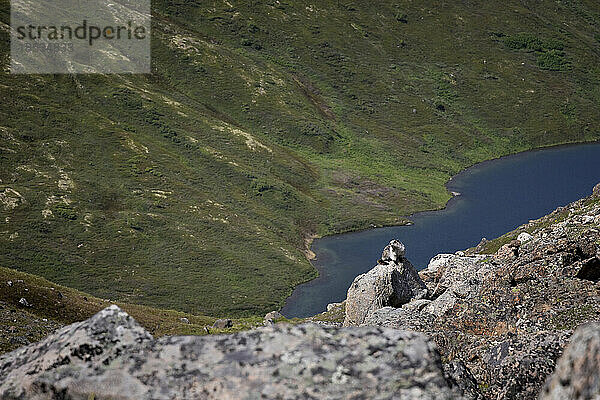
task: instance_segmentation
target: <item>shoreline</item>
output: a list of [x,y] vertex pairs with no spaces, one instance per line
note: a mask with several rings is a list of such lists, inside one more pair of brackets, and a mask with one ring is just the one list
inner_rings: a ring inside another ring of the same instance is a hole
[[542,151],[555,150],[567,147],[581,146],[595,144],[600,144],[600,139],[595,140],[576,142],[568,142],[544,146],[509,154],[486,160],[470,165],[456,174],[450,177],[444,186],[451,197],[443,206],[433,209],[418,211],[409,215],[399,216],[407,221],[403,224],[384,224],[361,229],[351,230],[323,235],[312,233],[304,237],[305,248],[303,252],[306,258],[317,272],[317,276],[307,281],[298,284],[292,288],[292,293],[284,300],[284,305],[298,286],[308,283],[316,279],[320,276],[321,272],[318,267],[312,263],[317,257],[312,248],[314,240],[337,235],[343,235],[357,233],[380,228],[409,226],[413,224],[412,218],[421,215],[450,209],[455,202],[461,198],[461,193],[451,190],[450,186],[454,180],[462,175],[473,171],[492,163],[511,158],[519,157],[528,154]]

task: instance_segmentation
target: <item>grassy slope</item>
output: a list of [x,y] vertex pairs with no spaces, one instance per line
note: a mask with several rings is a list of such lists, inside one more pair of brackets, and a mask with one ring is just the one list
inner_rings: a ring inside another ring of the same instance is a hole
[[[155,0],[154,6],[153,76],[0,76],[0,197],[0,265],[32,273],[101,297],[207,315],[253,315],[279,307],[294,286],[316,274],[304,256],[306,236],[402,222],[400,215],[442,206],[449,197],[443,185],[451,175],[478,161],[545,145],[598,139],[600,88],[600,6],[592,1],[489,2],[389,1],[323,1],[313,5],[305,1],[249,2]],[[5,26],[0,26],[1,61],[8,65],[8,34]],[[8,1],[0,0],[1,22],[8,23]]]
[[[56,284],[39,277],[0,266],[0,354],[15,349],[21,345],[40,340],[53,331],[61,326],[84,320],[111,304],[116,304],[126,311],[154,336],[173,335],[205,335],[207,325],[211,334],[236,332],[262,325],[262,318],[258,317],[241,318],[233,320],[233,327],[225,329],[211,328],[216,318],[131,304],[116,302],[98,298],[76,290]],[[25,298],[30,305],[24,306],[19,303],[20,298]],[[181,318],[187,318],[190,323],[182,322]]]

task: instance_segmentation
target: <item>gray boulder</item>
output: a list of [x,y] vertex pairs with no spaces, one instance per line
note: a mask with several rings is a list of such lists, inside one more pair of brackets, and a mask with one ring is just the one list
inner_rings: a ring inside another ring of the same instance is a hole
[[560,400],[564,399],[581,400],[600,400],[600,323],[590,323],[581,326],[576,330],[563,354],[559,360],[555,371],[549,378],[540,396],[540,400]]
[[392,327],[395,329],[400,329],[420,331],[425,331],[433,324],[434,318],[432,314],[423,311],[431,302],[430,300],[420,299],[406,304],[399,308],[386,307],[370,312],[365,318],[363,326],[373,326]]
[[478,383],[471,373],[462,361],[457,360],[456,360],[443,364],[445,374],[456,383],[465,397],[471,399],[476,400],[483,399],[483,397],[479,392]]
[[[104,366],[114,364],[126,350],[152,342],[152,336],[135,322],[131,317],[116,306],[110,306],[88,320],[65,327],[38,343],[23,347],[0,357],[0,399],[10,399],[31,398],[40,393],[36,399],[54,399],[74,380],[73,375],[81,373],[84,375],[91,374],[93,370],[102,372]],[[122,398],[123,386],[116,390],[107,384],[104,393],[107,397]],[[131,388],[127,391],[133,396],[144,393],[142,385],[137,382],[132,382]],[[108,372],[94,381],[99,384],[102,379],[108,380],[119,375],[119,370]],[[87,398],[78,393],[78,387],[74,387],[67,392],[74,398]],[[90,388],[86,375],[77,382],[86,387]]]
[[384,250],[379,264],[365,274],[357,276],[348,290],[345,308],[346,314],[343,326],[357,326],[363,324],[367,315],[376,310],[387,306],[398,307],[409,302],[413,299],[420,299],[427,296],[427,288],[419,276],[415,268],[404,256],[404,245],[396,240],[392,240]]
[[427,268],[420,272],[429,286],[431,295],[429,296],[435,300],[428,304],[424,311],[435,316],[439,316],[451,311],[458,299],[465,298],[477,292],[481,282],[486,275],[490,273],[491,269],[490,265],[482,262],[484,257],[480,256],[468,257],[449,254],[440,254],[432,258]]
[[113,305],[86,321],[65,327],[41,342],[27,346],[0,357],[0,399],[26,398],[45,399],[246,399],[356,399],[360,398],[445,399],[460,399],[461,395],[451,380],[445,379],[436,346],[424,334],[383,328],[329,328],[311,324],[299,325],[280,325],[231,335],[170,337],[155,340],[129,316]]

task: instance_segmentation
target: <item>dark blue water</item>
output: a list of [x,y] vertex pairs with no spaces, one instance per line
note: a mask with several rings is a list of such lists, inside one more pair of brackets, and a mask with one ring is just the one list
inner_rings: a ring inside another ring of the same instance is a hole
[[419,269],[426,267],[430,259],[438,253],[451,253],[477,245],[483,237],[490,239],[500,236],[531,220],[545,215],[557,208],[590,194],[594,185],[600,182],[600,143],[557,147],[518,154],[476,165],[453,178],[447,185],[450,191],[461,192],[460,196],[453,198],[444,210],[415,214],[411,218],[415,225],[374,229],[358,232],[331,236],[316,240],[311,248],[317,256],[313,263],[320,273],[318,278],[305,284],[298,286],[288,300],[281,313],[288,317],[305,317],[324,311],[327,304],[345,299],[347,290],[355,277],[371,269],[380,257],[383,247],[392,239],[397,238],[406,245],[408,259]]

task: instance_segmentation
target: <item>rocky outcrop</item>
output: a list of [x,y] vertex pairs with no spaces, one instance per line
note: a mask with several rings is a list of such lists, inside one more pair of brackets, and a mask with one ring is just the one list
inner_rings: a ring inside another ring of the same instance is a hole
[[556,370],[547,382],[539,400],[561,400],[565,399],[578,400],[600,399],[600,323],[589,323],[578,328],[557,364]]
[[[152,336],[141,327],[128,315],[115,306],[111,306],[86,321],[65,327],[38,343],[23,347],[0,357],[0,398],[5,399],[44,398],[86,398],[84,392],[92,393],[95,386],[105,386],[104,396],[108,397],[121,398],[123,386],[117,387],[111,386],[111,381],[122,381],[121,385],[131,384],[129,391],[132,396],[141,395],[145,392],[138,384],[120,375],[119,371],[106,371],[105,366],[117,363],[120,355],[131,348],[151,344]],[[77,387],[67,389],[73,382],[77,382]],[[98,375],[94,380],[92,375]]]
[[427,288],[412,265],[405,257],[404,245],[397,240],[393,240],[385,248],[377,265],[367,273],[357,276],[348,291],[345,307],[346,314],[343,326],[357,326],[363,323],[369,313],[386,306],[398,307],[409,302],[410,300],[424,298],[427,294]]
[[[473,250],[435,256],[419,275],[405,257],[404,245],[394,240],[385,248],[376,268],[356,278],[344,302],[332,305],[314,322],[331,325],[340,324],[345,309],[345,324],[362,326],[343,328],[313,324],[293,325],[271,325],[280,318],[275,311],[264,316],[268,327],[227,336],[169,337],[156,340],[117,306],[109,307],[86,321],[65,327],[43,340],[0,357],[0,399],[184,399],[271,398],[304,399],[391,398],[414,399],[544,399],[600,399],[600,191],[592,196],[574,203],[495,240],[482,242]],[[222,329],[233,328],[231,320],[218,320]]]
[[313,324],[297,325],[279,325],[226,336],[208,336],[168,337],[155,340],[128,315],[113,305],[86,321],[65,327],[38,343],[21,348],[0,358],[0,399],[36,398],[40,399],[248,399],[252,398],[321,399],[395,398],[410,399],[461,399],[460,393],[451,380],[445,379],[436,346],[423,334],[377,327],[357,328],[327,328]]
[[467,399],[476,399],[481,398],[477,382],[470,372],[466,367],[462,361],[454,360],[443,365],[446,376],[453,381],[456,382],[461,392]]
[[452,310],[463,299],[475,296],[480,283],[491,270],[488,264],[482,262],[485,256],[471,257],[459,256],[451,254],[440,254],[432,259],[427,269],[420,272],[426,282],[430,282],[429,299],[421,299],[409,302],[400,307],[387,307],[369,312],[365,317],[363,325],[403,327],[403,329],[426,330],[431,327],[436,318],[442,316]]
[[[363,326],[380,326],[399,329],[407,329],[427,333],[437,343],[444,360],[457,368],[446,368],[448,375],[472,377],[478,384],[463,386],[466,396],[485,399],[536,399],[546,379],[554,371],[557,361],[576,327],[583,323],[600,320],[600,193],[597,186],[594,195],[557,210],[548,216],[525,225],[497,240],[484,241],[475,249],[455,254],[442,254],[433,258],[427,268],[419,273],[430,292],[426,298],[414,299],[400,306],[389,304],[378,309],[371,308],[364,317]],[[597,381],[583,378],[587,375],[598,375],[598,366],[590,359],[580,358],[574,371],[563,374],[546,393],[558,393],[555,398],[577,398],[584,384],[593,389]],[[590,353],[594,345],[590,342],[579,353]],[[577,385],[565,377],[573,372]]]

